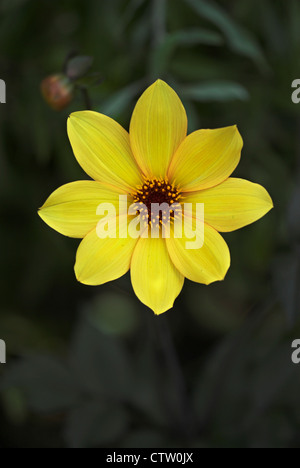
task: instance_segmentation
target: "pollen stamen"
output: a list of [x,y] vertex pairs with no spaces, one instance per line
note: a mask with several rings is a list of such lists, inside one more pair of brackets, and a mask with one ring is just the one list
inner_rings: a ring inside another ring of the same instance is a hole
[[[166,178],[154,179],[144,179],[143,185],[139,185],[136,191],[133,195],[134,202],[138,208],[137,213],[142,215],[143,220],[148,220],[149,226],[156,225],[163,226],[169,219],[173,221],[177,215],[177,210],[173,209],[169,211],[170,215],[166,217],[165,213],[160,210],[159,214],[152,214],[152,204],[157,204],[161,205],[165,203],[169,205],[169,207],[175,203],[179,203],[181,196],[178,187],[174,182],[171,185]],[[144,206],[148,209],[146,210],[142,207]]]

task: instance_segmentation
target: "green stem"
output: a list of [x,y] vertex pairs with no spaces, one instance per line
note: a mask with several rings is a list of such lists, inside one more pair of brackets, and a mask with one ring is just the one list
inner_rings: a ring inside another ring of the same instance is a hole
[[89,93],[87,88],[83,86],[79,88],[81,92],[85,107],[86,110],[92,110],[92,105]]

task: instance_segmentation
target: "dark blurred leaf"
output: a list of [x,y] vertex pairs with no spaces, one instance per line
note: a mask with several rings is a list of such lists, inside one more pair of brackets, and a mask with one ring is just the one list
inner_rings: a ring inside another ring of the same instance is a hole
[[196,84],[192,84],[181,87],[182,96],[188,99],[201,102],[208,102],[212,101],[223,102],[238,100],[245,101],[249,99],[249,94],[247,90],[241,85],[237,83],[233,82],[219,81],[210,81]]
[[128,419],[127,412],[120,406],[115,406],[105,405],[98,402],[90,402],[71,411],[67,418],[64,434],[66,442],[70,448],[91,448],[100,446],[105,447],[109,446],[125,433],[128,426]]
[[173,32],[167,35],[162,43],[157,46],[154,51],[151,66],[152,73],[158,77],[168,69],[168,65],[173,54],[178,46],[191,46],[199,44],[214,45],[220,45],[224,43],[222,36],[217,32],[206,29],[196,28],[198,29],[191,29]]
[[[263,307],[256,316],[250,316],[243,326],[235,334],[224,339],[219,347],[205,363],[204,369],[200,370],[195,388],[194,403],[196,407],[196,414],[202,415],[199,421],[203,430],[222,434],[222,442],[229,445],[249,447],[256,438],[256,427],[261,425],[263,418],[268,420],[281,412],[281,405],[287,405],[289,401],[289,388],[297,372],[297,368],[291,363],[291,346],[289,340],[282,340],[279,332],[275,333],[273,337],[270,329],[275,315],[270,302],[264,311]],[[278,428],[274,428],[274,432],[278,435]]]
[[107,293],[102,295],[90,304],[88,305],[87,310],[88,316],[92,324],[102,332],[108,335],[114,335],[119,336],[131,334],[135,331],[139,323],[139,317],[140,317],[136,308],[136,303],[132,298],[122,294],[112,293]]
[[283,23],[283,18],[278,14],[278,10],[274,8],[274,3],[270,0],[264,0],[264,2],[260,2],[260,8],[259,15],[261,19],[261,22],[264,26],[262,32],[265,38],[265,40],[268,46],[276,56],[280,55],[283,56],[286,52],[288,47],[289,47],[286,28],[284,28]]
[[86,88],[94,86],[98,86],[103,81],[103,77],[102,73],[98,72],[94,72],[86,76],[77,79],[76,82],[77,85],[86,87]]
[[148,8],[152,5],[149,4],[142,15],[140,19],[133,24],[131,30],[129,31],[130,37],[130,49],[133,56],[138,52],[139,56],[144,55],[144,51],[148,41],[151,34],[151,23],[149,20],[149,12]]
[[288,4],[289,10],[289,26],[288,31],[290,34],[291,45],[292,45],[295,52],[299,51],[300,43],[300,30],[299,26],[300,16],[300,5],[298,0],[290,0]]
[[251,387],[251,394],[253,406],[249,412],[249,418],[252,420],[257,417],[273,403],[274,399],[280,398],[282,390],[286,387],[292,377],[294,377],[297,371],[296,366],[292,364],[291,357],[291,346],[290,342],[284,341],[282,344],[277,342],[275,346],[270,347],[263,361],[261,366],[257,366],[251,379],[249,379],[249,384]]
[[71,407],[80,401],[81,397],[81,390],[77,382],[73,377],[69,370],[60,362],[52,357],[36,356],[32,356],[21,360],[18,364],[11,366],[7,371],[2,382],[2,388],[20,388],[24,393],[28,400],[29,406],[36,411],[46,412],[61,411]]
[[126,110],[128,110],[129,105],[138,94],[141,90],[143,86],[143,82],[139,81],[131,84],[128,86],[113,94],[108,98],[104,101],[98,109],[98,111],[104,114],[115,118],[121,114]]
[[123,16],[122,19],[122,29],[125,29],[128,25],[134,18],[136,14],[139,9],[145,2],[145,0],[131,0],[127,6]]
[[291,239],[296,241],[300,239],[300,187],[296,187],[292,196],[290,202],[288,206],[287,217],[288,232]]
[[162,47],[163,48],[171,48],[182,45],[187,45],[187,46],[200,44],[213,45],[223,45],[224,41],[221,35],[215,31],[202,28],[190,28],[192,29],[183,30],[168,34]]
[[93,62],[93,57],[89,56],[78,56],[69,60],[66,67],[66,74],[71,80],[75,80],[84,76],[88,71],[91,67]]
[[262,51],[256,39],[247,31],[235,23],[230,17],[225,10],[224,10],[212,0],[185,0],[199,15],[216,25],[225,35],[232,50],[251,59],[264,71],[268,68],[266,60]]
[[289,446],[293,438],[293,432],[291,429],[291,414],[294,414],[293,406],[296,409],[294,397],[298,400],[299,393],[294,389],[299,387],[299,375],[297,367],[291,362],[291,342],[286,339],[282,341],[269,342],[261,345],[262,352],[260,353],[259,365],[250,364],[255,362],[250,354],[243,364],[245,372],[243,381],[247,388],[246,396],[247,400],[246,408],[240,432],[243,433],[246,440],[255,447],[263,447],[267,446],[276,448]]
[[274,262],[273,275],[274,292],[278,297],[286,313],[288,325],[292,326],[295,322],[295,320],[299,317],[300,309],[300,257],[298,252],[291,252],[277,257]]
[[133,375],[126,348],[123,345],[117,338],[110,337],[102,333],[86,320],[82,319],[79,323],[73,339],[70,351],[70,362],[71,366],[87,391],[93,395],[105,395],[111,398],[123,400],[129,397],[133,383]]

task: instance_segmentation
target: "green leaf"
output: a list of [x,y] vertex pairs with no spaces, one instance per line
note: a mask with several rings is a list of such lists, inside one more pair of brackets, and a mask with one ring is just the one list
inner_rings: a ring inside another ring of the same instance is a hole
[[192,28],[190,29],[177,31],[166,36],[165,44],[172,44],[173,46],[182,45],[195,45],[199,44],[214,45],[223,45],[224,41],[221,35],[215,31],[203,28]]
[[281,343],[276,343],[276,348],[269,345],[269,350],[263,358],[261,366],[257,366],[251,380],[249,388],[253,402],[253,407],[249,418],[254,419],[256,415],[259,417],[260,413],[265,409],[269,407],[273,400],[286,395],[282,395],[282,388],[286,387],[287,383],[294,380],[295,374],[297,374],[296,366],[294,366],[291,361],[291,345],[289,341],[285,341]]
[[211,81],[207,82],[203,82],[196,84],[192,84],[184,86],[181,89],[182,96],[188,99],[201,102],[210,102],[214,101],[221,102],[225,102],[237,100],[245,101],[249,99],[249,94],[245,87],[237,83],[229,81]]
[[126,8],[126,9],[122,18],[121,24],[122,30],[124,30],[134,18],[137,13],[137,12],[145,2],[145,0],[131,0]]
[[105,405],[96,401],[90,402],[71,411],[67,418],[66,425],[64,432],[64,436],[69,448],[81,448],[106,447],[114,442],[124,434],[128,427],[128,416],[126,411],[120,406],[115,406]]
[[1,387],[5,389],[8,388],[18,388],[23,391],[28,401],[29,406],[35,411],[46,412],[61,411],[71,407],[80,401],[81,397],[81,389],[78,382],[74,378],[69,370],[59,361],[51,357],[41,356],[32,356],[21,360],[18,364],[11,366],[6,372]]
[[[268,358],[278,343],[278,336],[272,337],[271,333],[274,302],[271,300],[257,307],[247,318],[242,325],[223,339],[206,357],[205,361],[199,358],[199,368],[195,373],[192,399],[196,414],[198,415],[200,426],[203,430],[209,427],[222,433],[224,438],[240,435],[240,429],[244,424],[246,417],[251,413],[250,402],[253,406],[253,393],[249,388],[252,384],[252,378],[255,368],[261,369],[263,365],[268,367]],[[264,357],[264,352],[268,354],[267,358]],[[269,351],[272,343],[273,349]],[[264,335],[264,324],[266,331]]]
[[260,46],[254,37],[246,30],[235,23],[230,17],[225,10],[224,10],[212,0],[185,0],[199,15],[217,26],[224,34],[227,39],[229,47],[235,52],[252,59],[259,67],[262,71],[266,71],[268,67],[266,60]]
[[81,86],[88,88],[89,87],[98,86],[103,80],[103,75],[99,72],[96,72],[92,73],[83,77],[76,79],[76,85]]
[[151,6],[148,1],[148,6],[143,13],[139,18],[139,20],[134,22],[131,27],[128,31],[130,40],[129,46],[129,50],[131,50],[131,54],[134,58],[137,54],[140,60],[144,56],[144,52],[148,41],[151,36],[151,23],[149,20],[149,7]]
[[295,51],[295,53],[299,52],[300,42],[300,30],[299,26],[300,16],[300,8],[299,1],[297,0],[290,0],[287,6],[289,7],[289,25],[288,30],[290,37],[290,41],[289,46],[293,47],[293,51]]
[[165,37],[164,41],[155,48],[152,59],[152,64],[151,69],[154,75],[158,76],[164,73],[167,69],[171,58],[177,47],[182,46],[191,46],[200,44],[213,45],[217,46],[223,44],[223,38],[219,33],[206,29],[197,28],[193,29],[178,31],[169,34]]
[[[261,21],[264,26],[263,31],[262,30],[264,40],[268,49],[270,55],[270,51],[276,56],[285,57],[285,56],[291,44],[287,36],[288,29],[284,27],[284,23],[285,19],[279,13],[278,9],[274,8],[274,4],[272,0],[264,0],[264,2],[260,2],[259,14]],[[289,32],[293,33],[293,26],[292,24],[290,29],[289,27]],[[297,29],[299,29],[299,25],[297,22]]]
[[93,57],[89,56],[77,56],[75,57],[70,59],[67,64],[66,69],[66,74],[71,80],[75,80],[85,75],[91,67],[93,62]]
[[143,82],[139,81],[131,84],[113,94],[102,103],[100,107],[98,107],[98,111],[106,115],[116,118],[126,110],[127,110],[134,98],[138,95],[141,90],[143,86]]

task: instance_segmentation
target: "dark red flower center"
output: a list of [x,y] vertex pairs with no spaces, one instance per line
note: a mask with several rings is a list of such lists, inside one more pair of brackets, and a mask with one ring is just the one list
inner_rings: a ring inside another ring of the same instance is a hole
[[137,192],[133,196],[135,206],[138,210],[138,214],[141,214],[144,218],[147,217],[149,224],[159,222],[161,225],[167,217],[165,213],[161,211],[157,214],[156,204],[161,205],[166,204],[169,206],[170,218],[174,219],[174,210],[176,213],[176,209],[172,209],[172,205],[178,206],[181,196],[179,191],[175,184],[171,184],[165,179],[158,179],[146,179],[142,186],[138,187]]

